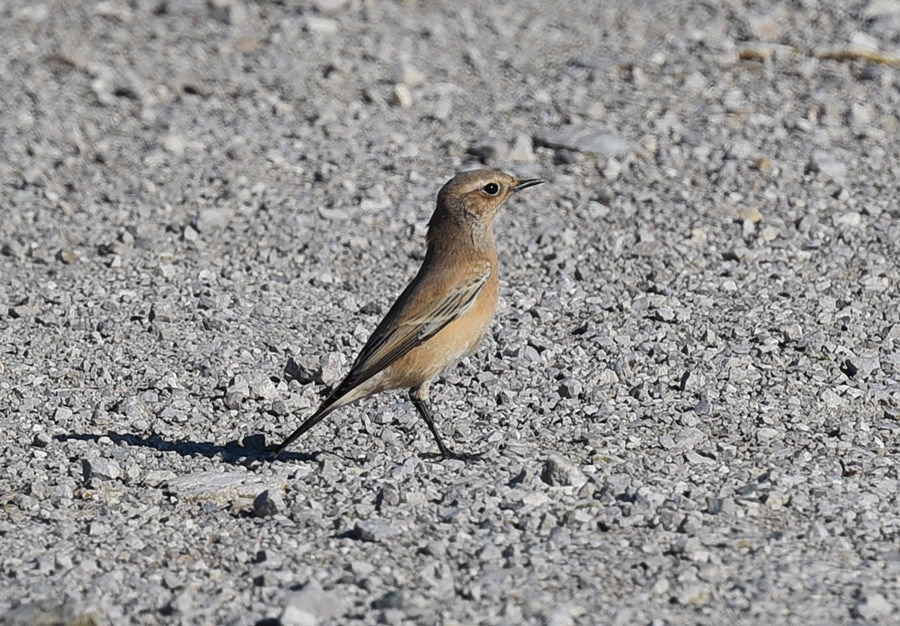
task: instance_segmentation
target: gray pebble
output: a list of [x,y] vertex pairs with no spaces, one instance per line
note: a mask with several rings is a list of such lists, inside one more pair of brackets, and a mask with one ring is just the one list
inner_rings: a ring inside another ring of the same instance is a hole
[[230,223],[233,218],[233,211],[228,208],[218,207],[203,209],[198,215],[193,225],[201,233],[209,233],[215,231],[224,229]]
[[247,373],[246,377],[250,394],[255,398],[266,400],[271,400],[278,396],[278,391],[274,383],[266,373],[257,371]]
[[285,488],[286,484],[286,479],[276,476],[269,477],[233,472],[196,472],[167,480],[165,486],[169,492],[185,499],[209,500],[222,503],[229,503],[235,499],[242,499],[253,500],[262,492],[268,490],[274,493]]
[[606,157],[614,157],[626,154],[632,151],[633,147],[630,142],[619,136],[586,126],[570,126],[554,131],[540,133],[534,138],[537,144],[559,149],[590,153]]
[[894,608],[881,593],[869,591],[865,591],[860,593],[859,597],[852,611],[855,616],[867,620],[877,620],[886,619],[893,615]]
[[380,519],[358,520],[354,526],[353,533],[356,538],[363,541],[372,542],[383,542],[400,533],[397,529],[384,520]]
[[253,514],[257,517],[266,517],[276,514],[284,508],[284,504],[280,497],[277,493],[266,490],[255,497],[253,501]]
[[506,158],[511,161],[521,163],[531,163],[535,161],[535,156],[533,148],[532,138],[528,134],[520,133],[515,138],[509,150],[506,155]]
[[296,619],[309,619],[303,613],[312,617],[315,623],[339,617],[346,611],[343,599],[333,592],[324,590],[316,583],[310,582],[299,591],[293,592],[286,597],[285,613],[290,608],[295,610]]
[[318,378],[327,386],[332,387],[342,380],[346,373],[345,368],[345,361],[342,354],[332,352],[324,357],[321,362]]
[[117,462],[113,460],[102,458],[86,459],[82,461],[82,469],[85,481],[89,483],[93,480],[97,479],[104,480],[116,480],[120,478],[122,474],[121,468]]
[[847,167],[845,163],[836,157],[833,153],[820,150],[812,152],[809,160],[808,169],[813,172],[820,172],[832,179],[840,180],[845,178],[847,174]]
[[541,478],[544,482],[551,486],[574,487],[580,487],[587,482],[587,478],[581,470],[572,462],[558,454],[553,454],[544,461]]

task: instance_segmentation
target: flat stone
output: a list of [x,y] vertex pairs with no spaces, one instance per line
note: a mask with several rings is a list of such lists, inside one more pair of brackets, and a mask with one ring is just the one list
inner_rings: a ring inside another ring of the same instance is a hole
[[846,163],[840,160],[832,153],[820,150],[816,150],[811,154],[807,168],[811,172],[819,172],[833,179],[842,179],[846,177],[847,173],[847,167]]
[[230,222],[233,217],[233,211],[228,208],[213,207],[201,210],[196,219],[194,225],[199,232],[204,233],[224,229]]
[[254,500],[262,491],[283,491],[289,483],[285,478],[278,476],[262,476],[233,472],[216,472],[210,471],[190,474],[166,481],[165,490],[184,499],[209,500],[224,504],[229,503],[236,499]]
[[893,612],[893,607],[882,594],[875,592],[862,592],[852,612],[857,616],[863,619],[870,620],[879,620],[889,617]]
[[559,454],[552,454],[544,463],[541,475],[541,479],[550,486],[580,487],[587,482],[587,478],[581,470],[573,463]]
[[110,480],[116,480],[123,474],[118,463],[114,460],[99,458],[96,459],[84,460],[82,464],[82,468],[86,482],[93,479]]
[[256,517],[264,517],[273,515],[284,509],[284,503],[277,491],[273,492],[266,490],[256,496],[253,502],[253,512]]
[[353,533],[356,538],[363,541],[372,542],[378,542],[383,541],[397,535],[400,531],[385,521],[380,519],[369,519],[356,522]]
[[535,143],[552,148],[572,150],[579,152],[590,153],[609,158],[624,155],[633,151],[633,145],[627,140],[619,136],[593,128],[584,126],[570,126],[554,131],[545,132],[534,137]]
[[299,591],[289,594],[285,599],[285,611],[282,615],[282,622],[288,624],[283,619],[288,610],[292,609],[291,619],[302,620],[291,623],[298,624],[306,624],[304,620],[309,619],[303,613],[313,617],[315,623],[339,617],[346,611],[345,602],[339,595],[332,591],[326,591],[312,581]]

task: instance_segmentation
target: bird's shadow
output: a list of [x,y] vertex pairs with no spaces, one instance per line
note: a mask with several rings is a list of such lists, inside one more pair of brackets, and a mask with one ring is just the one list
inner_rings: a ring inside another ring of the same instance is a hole
[[[220,457],[223,462],[232,465],[251,465],[274,460],[274,446],[266,446],[264,434],[257,434],[220,444],[212,442],[198,442],[187,440],[169,440],[157,434],[147,436],[109,431],[103,434],[83,433],[62,434],[55,437],[58,441],[91,441],[96,442],[105,437],[119,445],[150,448],[163,452],[172,452],[185,456],[203,456],[209,458]],[[303,453],[285,452],[277,458],[281,461],[295,460],[312,461],[317,459],[318,453]]]

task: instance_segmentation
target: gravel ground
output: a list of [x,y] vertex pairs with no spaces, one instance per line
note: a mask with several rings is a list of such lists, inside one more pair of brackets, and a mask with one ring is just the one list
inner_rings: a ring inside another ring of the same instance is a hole
[[[0,621],[11,624],[568,624],[893,624],[900,609],[900,263],[900,68],[900,0],[757,2],[474,2],[323,0],[270,2],[145,0],[89,2],[8,0],[0,5],[0,452]],[[440,462],[431,436],[403,394],[384,394],[335,413],[273,464],[264,451],[292,430],[338,379],[423,257],[425,228],[438,188],[458,170],[481,164],[549,181],[505,206],[496,226],[503,274],[499,313],[480,350],[432,388],[440,429],[458,450],[486,450],[481,460]]]

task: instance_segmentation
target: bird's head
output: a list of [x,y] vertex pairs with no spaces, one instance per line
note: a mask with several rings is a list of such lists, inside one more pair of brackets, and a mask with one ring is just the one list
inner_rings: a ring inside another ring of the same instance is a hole
[[495,169],[481,169],[460,173],[443,186],[438,195],[437,209],[431,223],[442,217],[462,217],[473,226],[489,229],[498,210],[510,196],[519,191],[543,183],[541,179],[520,179]]

